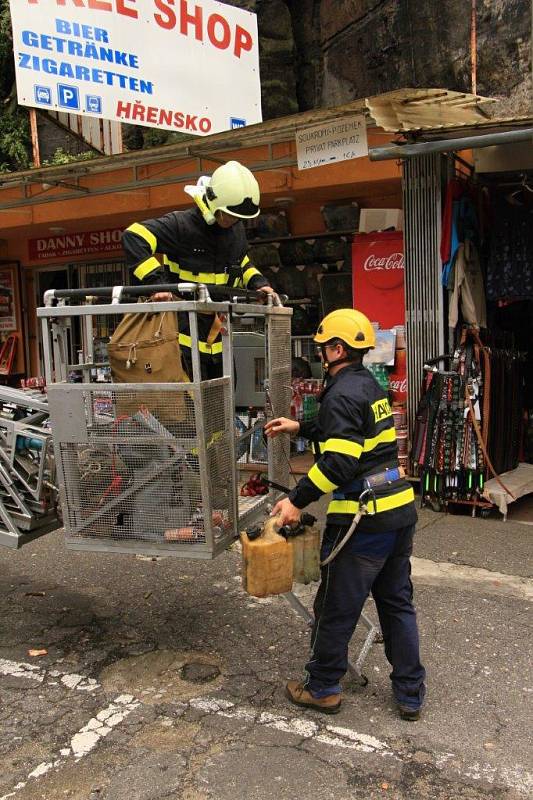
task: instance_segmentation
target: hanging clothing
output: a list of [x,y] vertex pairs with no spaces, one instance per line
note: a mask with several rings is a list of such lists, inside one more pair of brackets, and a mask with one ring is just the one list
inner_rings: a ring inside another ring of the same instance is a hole
[[464,186],[463,182],[457,179],[451,179],[447,185],[442,222],[441,241],[440,248],[441,260],[444,265],[451,260],[452,250],[452,230],[453,202],[461,197],[464,191]]
[[496,301],[501,299],[514,300],[522,300],[533,299],[533,214],[531,209],[510,204],[502,196],[497,203],[493,216],[487,272],[487,299]]
[[477,243],[479,238],[477,217],[474,204],[468,193],[466,183],[455,178],[448,184],[443,217],[440,252],[443,265],[442,276],[442,285],[446,288],[451,288],[453,284],[453,267],[459,245],[467,239]]
[[460,307],[464,322],[481,328],[487,326],[484,282],[477,250],[473,242],[467,239],[464,243],[459,245],[455,259],[453,274],[454,274],[454,282],[449,304],[449,327],[453,329],[457,325]]

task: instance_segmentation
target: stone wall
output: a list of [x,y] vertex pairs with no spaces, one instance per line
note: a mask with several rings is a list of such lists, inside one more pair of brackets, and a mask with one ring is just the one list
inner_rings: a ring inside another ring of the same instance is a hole
[[[230,0],[230,4],[258,13],[263,93],[263,114],[265,119],[315,107],[325,107],[345,103],[352,99],[406,87],[443,87],[454,90],[471,91],[470,23],[471,7],[469,0],[304,0]],[[477,93],[501,99],[497,113],[510,114],[531,113],[533,106],[531,67],[531,0],[477,0],[478,58]]]
[[[404,87],[442,87],[462,91],[471,91],[470,17],[472,4],[467,0],[431,0],[421,3],[416,0],[321,0],[320,5],[320,43],[323,77],[319,104],[325,106],[345,102],[350,99]],[[501,110],[505,113],[527,113],[532,110],[530,45],[531,31],[531,6],[529,0],[477,0],[477,91],[481,94],[502,99]]]

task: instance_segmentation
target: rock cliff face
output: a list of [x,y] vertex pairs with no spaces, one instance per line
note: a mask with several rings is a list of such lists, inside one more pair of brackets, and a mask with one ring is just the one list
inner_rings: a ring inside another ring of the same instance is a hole
[[[471,6],[468,0],[279,0],[229,0],[232,4],[258,13],[263,91],[263,114],[265,119],[315,107],[333,106],[360,97],[404,87],[442,87],[462,91],[471,90],[471,64],[470,41]],[[497,113],[530,113],[533,109],[531,66],[531,0],[477,0],[477,93],[501,99]]]
[[[470,46],[471,0],[301,0],[223,0],[228,4],[258,13],[263,120],[316,108],[333,106],[399,88],[438,87],[461,91],[471,91],[471,57]],[[533,114],[531,64],[531,0],[477,0],[477,92],[501,101],[491,109],[494,115]],[[124,142],[132,149],[174,141],[183,135],[155,129],[124,126]]]

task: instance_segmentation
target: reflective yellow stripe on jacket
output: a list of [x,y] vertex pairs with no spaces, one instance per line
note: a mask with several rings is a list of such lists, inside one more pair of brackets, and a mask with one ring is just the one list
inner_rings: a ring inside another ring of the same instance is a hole
[[[393,495],[376,499],[376,511],[378,513],[395,509],[414,501],[414,492],[412,487],[411,487]],[[359,502],[350,500],[333,500],[329,503],[327,514],[338,514],[355,515],[359,510]],[[372,501],[369,507],[371,512],[374,511],[374,505]]]
[[[213,355],[221,354],[223,350],[223,342],[216,342],[212,345],[208,345],[206,342],[198,341],[198,350],[202,353]],[[192,340],[190,336],[179,332],[178,339],[180,346],[184,346],[190,349],[192,348]]]
[[358,459],[363,451],[363,447],[361,444],[344,439],[338,438],[331,438],[324,442],[319,443],[321,453],[329,452],[333,452],[352,456]]
[[158,260],[155,256],[150,256],[149,258],[139,264],[134,270],[134,275],[138,280],[143,281],[151,272],[162,267]]
[[392,443],[396,441],[396,431],[394,427],[386,429],[374,437],[365,440],[363,451],[365,452],[369,452],[376,448],[378,445],[386,443]]
[[[178,265],[175,263],[180,280],[187,282],[191,282],[212,285],[223,285],[228,283],[229,277],[227,273],[200,273],[196,274],[184,269],[180,269]],[[169,264],[171,271],[175,271],[172,268],[172,262]]]
[[[164,256],[164,262],[168,267],[171,273],[177,275],[181,281],[199,283],[203,283],[209,285],[224,285],[228,284],[230,276],[228,272],[214,273],[201,272],[199,273],[194,273],[188,270],[181,268],[179,264],[170,260],[167,256]],[[242,276],[242,280],[244,287],[246,287],[252,276],[262,274],[254,267],[248,267]],[[246,255],[241,264],[242,268],[249,262],[249,259]],[[237,286],[241,281],[240,275],[234,282],[234,286]]]
[[139,236],[147,242],[150,248],[152,254],[156,252],[157,246],[157,240],[156,236],[143,225],[140,223],[134,223],[129,226],[126,230]]
[[[241,268],[243,269],[242,282],[245,289],[253,276],[261,274],[259,270],[252,266],[247,266],[250,262],[249,256],[245,256],[241,263]],[[235,281],[234,285],[238,285],[238,281]]]
[[327,441],[317,442],[320,454],[327,452],[336,452],[353,456],[358,459],[363,452],[366,453],[371,451],[381,444],[386,444],[396,442],[396,431],[394,426],[383,431],[375,436],[364,440],[364,446],[344,439],[328,439]]
[[316,485],[318,489],[324,493],[330,492],[336,489],[338,485],[330,481],[319,468],[316,463],[309,471],[307,477]]

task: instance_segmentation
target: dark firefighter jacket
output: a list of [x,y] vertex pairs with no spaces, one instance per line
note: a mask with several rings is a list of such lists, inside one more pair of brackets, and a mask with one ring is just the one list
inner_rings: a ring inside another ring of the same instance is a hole
[[[327,524],[349,525],[359,508],[358,499],[364,477],[398,466],[398,452],[391,408],[381,388],[369,371],[362,366],[348,365],[327,381],[319,400],[320,404],[318,418],[300,426],[300,435],[312,440],[315,453],[315,464],[290,493],[289,498],[296,507],[303,508],[326,493],[333,492],[333,498],[328,507]],[[362,516],[357,530],[364,532],[378,532],[392,531],[415,523],[417,518],[412,487],[404,478],[375,491],[377,514]]]
[[[152,219],[130,225],[123,234],[122,241],[128,265],[138,283],[155,284],[186,282],[204,283],[209,286],[229,286],[254,290],[270,284],[250,262],[247,252],[248,247],[243,223],[239,221],[232,228],[224,229],[217,224],[207,225],[199,209],[192,208],[185,211],[175,211],[156,219]],[[214,319],[213,315],[203,314],[198,317],[200,355],[214,356],[222,354],[222,342],[219,334],[211,345],[206,342]],[[187,313],[180,316],[179,345],[190,348],[191,344]],[[155,254],[163,255],[163,266]]]

